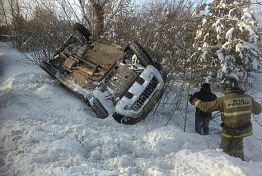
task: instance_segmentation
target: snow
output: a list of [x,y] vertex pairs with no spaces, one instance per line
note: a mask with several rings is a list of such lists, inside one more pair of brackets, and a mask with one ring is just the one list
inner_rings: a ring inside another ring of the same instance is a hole
[[226,34],[226,39],[227,37],[228,41],[231,41],[232,39],[233,34],[234,30],[234,27],[233,27],[229,29]]
[[[83,102],[62,87],[45,72],[35,65],[25,62],[23,55],[11,48],[9,43],[0,42],[0,171],[0,175],[32,176],[39,175],[48,175],[52,176],[71,175],[147,175],[164,176],[173,175],[186,176],[190,175],[201,176],[222,176],[243,175],[257,176],[261,175],[262,160],[261,143],[258,139],[262,139],[261,127],[254,123],[254,135],[245,139],[246,162],[227,155],[219,149],[220,138],[216,131],[220,130],[215,120],[211,124],[211,134],[207,136],[201,136],[193,132],[194,106],[189,106],[188,125],[184,133],[178,123],[181,118],[176,112],[169,125],[165,126],[165,116],[149,114],[146,120],[130,126],[117,123],[112,117],[104,119],[96,118],[94,112]],[[262,88],[261,76],[257,75],[257,87],[250,92],[261,102],[261,92],[255,92]],[[261,115],[256,117],[261,120]]]

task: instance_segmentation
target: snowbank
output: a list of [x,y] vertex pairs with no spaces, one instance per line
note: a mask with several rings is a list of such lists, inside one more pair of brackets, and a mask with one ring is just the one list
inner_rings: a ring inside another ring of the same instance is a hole
[[[219,149],[219,135],[201,136],[195,133],[183,132],[174,122],[164,127],[160,117],[150,115],[146,120],[132,126],[128,126],[117,123],[113,118],[101,119],[95,118],[95,115],[87,105],[60,86],[58,82],[54,80],[38,67],[24,62],[23,55],[13,49],[6,43],[0,43],[0,132],[0,175],[33,175],[60,175],[143,175],[154,175],[158,176],[175,175],[217,176],[248,175],[257,176],[261,175],[262,160],[252,161],[253,157],[249,155],[250,161],[244,162],[239,159],[228,156]],[[193,117],[191,112],[191,122]]]

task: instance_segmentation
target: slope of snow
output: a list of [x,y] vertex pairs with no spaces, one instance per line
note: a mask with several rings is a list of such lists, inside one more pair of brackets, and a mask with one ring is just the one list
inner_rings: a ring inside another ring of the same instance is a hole
[[[128,126],[117,123],[113,118],[98,119],[88,106],[62,87],[46,73],[37,66],[24,62],[23,55],[11,48],[8,43],[0,43],[0,175],[32,176],[39,175],[51,176],[58,175],[138,175],[149,175],[162,176],[174,175],[219,176],[246,175],[257,176],[261,175],[262,160],[257,159],[248,152],[249,161],[245,162],[225,154],[219,149],[219,135],[201,136],[194,133],[184,132],[173,122],[166,126],[162,122],[165,117],[149,115],[146,120],[132,126]],[[193,121],[194,107],[190,107],[191,111],[189,120]],[[262,155],[258,151],[253,155]]]

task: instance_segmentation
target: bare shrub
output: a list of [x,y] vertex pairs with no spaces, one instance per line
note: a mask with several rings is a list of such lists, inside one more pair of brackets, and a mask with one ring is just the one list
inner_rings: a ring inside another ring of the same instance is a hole
[[29,21],[27,23],[27,41],[23,48],[26,51],[33,51],[30,53],[32,53],[36,62],[49,58],[57,49],[69,35],[71,31],[71,25],[68,21],[60,20],[59,20],[51,10],[42,7],[38,7],[35,11],[33,18]]

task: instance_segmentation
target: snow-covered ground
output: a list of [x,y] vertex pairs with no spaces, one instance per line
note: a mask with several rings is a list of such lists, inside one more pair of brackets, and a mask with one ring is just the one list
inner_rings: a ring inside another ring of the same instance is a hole
[[[175,114],[168,126],[164,126],[166,117],[150,114],[146,119],[135,125],[128,126],[117,123],[113,118],[101,119],[95,118],[95,115],[86,104],[64,89],[46,73],[35,65],[26,63],[23,55],[13,49],[6,43],[0,42],[0,176],[35,176],[42,175],[46,176],[87,175],[115,176],[120,175],[145,175],[166,176],[170,175],[187,176],[240,176],[244,175],[257,176],[262,175],[262,152],[261,141],[256,138],[262,139],[261,127],[255,124],[254,136],[245,139],[245,149],[247,162],[224,154],[219,148],[219,134],[213,132],[211,127],[211,134],[207,136],[201,136],[193,132],[192,123],[194,119],[194,107],[190,105],[187,133],[177,124],[175,119],[182,119]],[[262,92],[253,95],[261,103]],[[257,82],[260,83],[253,92],[262,88],[261,77]],[[260,114],[260,122],[262,117]]]

